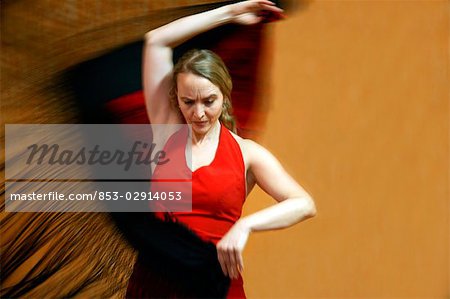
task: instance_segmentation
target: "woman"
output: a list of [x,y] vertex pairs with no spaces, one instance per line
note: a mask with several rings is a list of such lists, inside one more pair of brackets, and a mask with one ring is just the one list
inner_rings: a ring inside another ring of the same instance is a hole
[[[191,213],[173,212],[170,216],[185,225],[202,239],[214,243],[217,250],[217,258],[224,275],[232,279],[228,297],[245,297],[241,275],[244,268],[242,253],[251,232],[285,228],[315,215],[315,205],[311,198],[293,178],[289,176],[274,156],[261,146],[250,140],[244,139],[235,134],[234,121],[231,114],[231,79],[226,68],[220,58],[210,51],[196,50],[186,53],[174,67],[172,62],[173,48],[196,35],[224,24],[231,23],[250,25],[260,22],[264,13],[280,14],[282,10],[276,7],[272,2],[264,0],[252,0],[224,6],[213,10],[180,19],[147,33],[145,43],[143,69],[143,80],[147,111],[152,124],[173,124],[186,123],[191,125],[190,134],[192,141],[192,181],[193,206]],[[276,200],[278,204],[248,216],[240,218],[242,206],[246,197],[256,184]]]

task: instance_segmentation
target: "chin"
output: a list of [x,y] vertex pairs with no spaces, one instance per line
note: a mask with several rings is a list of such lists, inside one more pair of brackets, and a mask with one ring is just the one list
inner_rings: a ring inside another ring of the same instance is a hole
[[199,134],[205,134],[211,129],[212,125],[209,123],[204,125],[200,125],[193,123],[191,123],[192,129],[194,133]]
[[194,126],[192,126],[192,128],[193,132],[197,134],[197,135],[206,134],[208,132],[211,127],[210,126],[202,128],[197,128]]

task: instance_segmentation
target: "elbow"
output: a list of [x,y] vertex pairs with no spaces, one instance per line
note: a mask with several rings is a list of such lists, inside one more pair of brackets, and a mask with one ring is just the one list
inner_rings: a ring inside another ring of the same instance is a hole
[[162,32],[159,32],[157,28],[146,33],[144,36],[145,45],[150,46],[165,46],[164,43],[164,39],[161,33]]
[[152,45],[157,44],[157,34],[155,34],[155,30],[151,30],[145,34],[144,39],[146,45]]
[[315,217],[317,215],[317,211],[316,206],[313,199],[312,198],[308,196],[307,198],[304,198],[304,202],[302,210],[303,217],[306,219]]
[[313,200],[311,198],[311,203],[309,209],[309,214],[308,212],[309,218],[315,217],[317,215],[317,211],[316,206]]

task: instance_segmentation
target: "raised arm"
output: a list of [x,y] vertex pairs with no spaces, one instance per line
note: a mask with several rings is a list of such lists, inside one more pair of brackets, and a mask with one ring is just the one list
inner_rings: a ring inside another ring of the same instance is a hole
[[258,13],[264,10],[275,13],[280,13],[282,10],[276,7],[272,2],[265,0],[252,0],[224,6],[213,10],[179,19],[149,32],[145,36],[145,44],[143,56],[143,85],[147,111],[150,120],[152,124],[179,123],[183,123],[182,115],[170,107],[169,92],[171,85],[173,64],[172,60],[173,48],[179,45],[185,41],[201,33],[227,23],[235,23],[251,25],[257,23],[262,20]]

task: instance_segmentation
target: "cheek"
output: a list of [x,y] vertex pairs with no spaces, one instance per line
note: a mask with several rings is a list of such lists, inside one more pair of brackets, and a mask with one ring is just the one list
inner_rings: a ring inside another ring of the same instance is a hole
[[213,107],[211,107],[210,112],[211,116],[213,116],[215,118],[219,118],[222,112],[222,104],[218,104],[220,105],[217,105]]

